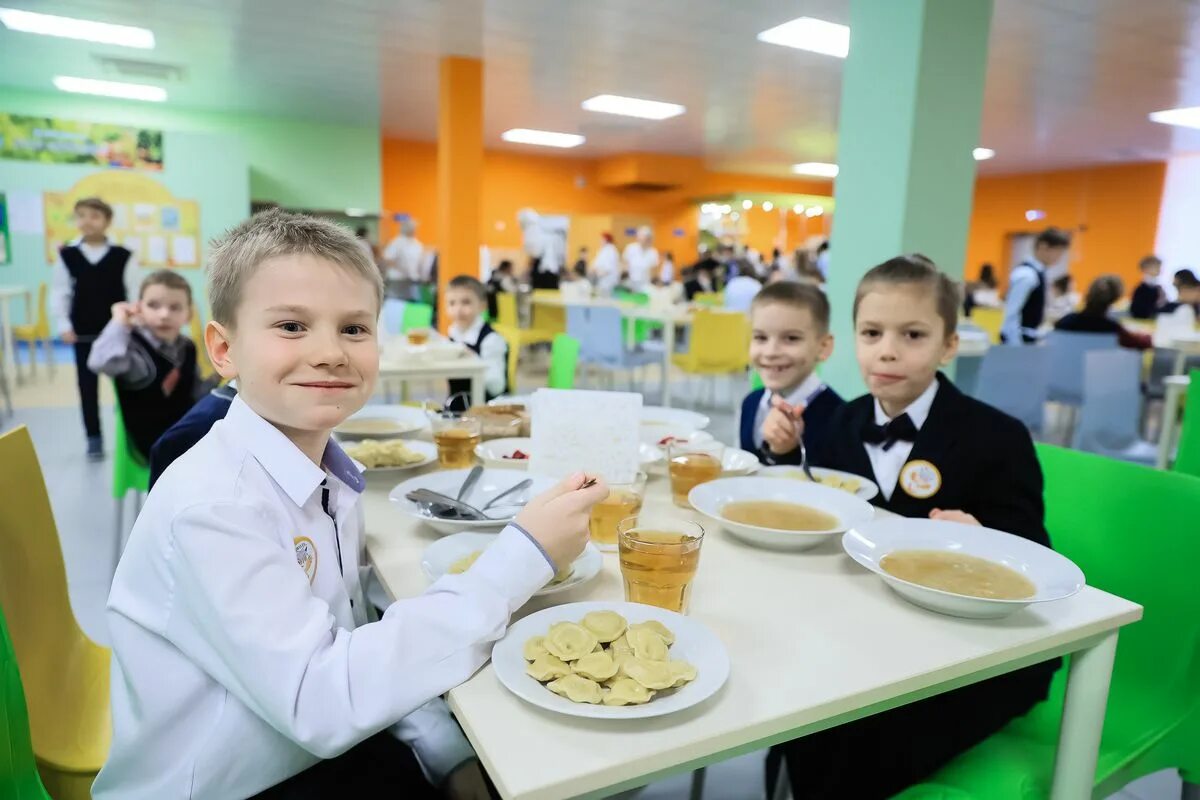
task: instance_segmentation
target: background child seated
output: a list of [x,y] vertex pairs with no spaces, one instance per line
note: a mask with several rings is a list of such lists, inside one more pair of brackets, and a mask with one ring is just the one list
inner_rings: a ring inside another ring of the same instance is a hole
[[[491,400],[508,392],[507,367],[508,344],[482,316],[487,300],[487,289],[477,278],[466,276],[457,276],[448,283],[445,302],[447,313],[450,321],[449,338],[465,345],[484,360],[487,366],[484,383],[486,399]],[[452,408],[463,411],[469,406],[470,380],[453,380],[448,383]]]
[[1112,306],[1123,294],[1123,285],[1119,277],[1112,274],[1096,278],[1089,287],[1082,310],[1068,314],[1056,322],[1055,329],[1069,332],[1116,333],[1120,346],[1136,349],[1146,349],[1152,347],[1152,337],[1148,334],[1131,331],[1109,316],[1109,312]]
[[158,270],[143,280],[137,302],[116,302],[111,309],[112,318],[92,345],[87,364],[92,371],[114,377],[123,421],[133,449],[146,464],[155,441],[185,415],[205,388],[201,388],[194,342],[180,334],[182,327],[190,321],[192,310],[191,287],[182,276],[169,270]]
[[1128,312],[1133,319],[1154,319],[1159,310],[1166,302],[1165,292],[1158,280],[1162,267],[1162,261],[1157,256],[1151,255],[1143,258],[1138,264],[1142,279],[1132,293]]
[[[815,460],[818,464],[872,478],[882,490],[873,503],[903,516],[924,517],[985,525],[1049,546],[1044,520],[1042,475],[1030,435],[1020,422],[960,392],[938,369],[952,360],[959,344],[956,329],[960,299],[956,285],[923,256],[897,256],[869,271],[859,284],[853,308],[856,357],[869,393],[838,408],[830,425],[835,432]],[[796,797],[845,798],[880,800],[892,797],[990,735],[1046,697],[1050,679],[1059,663],[1055,659],[782,744]],[[862,753],[871,753],[869,766],[863,766]]]
[[834,390],[826,386],[814,372],[817,365],[832,354],[833,338],[828,331],[830,308],[826,295],[816,286],[794,282],[780,282],[765,287],[756,296],[751,307],[752,340],[750,346],[750,360],[763,382],[764,388],[750,392],[742,402],[739,426],[741,448],[758,454],[763,463],[800,463],[798,444],[802,431],[805,445],[810,452],[824,442],[834,410],[845,402]]

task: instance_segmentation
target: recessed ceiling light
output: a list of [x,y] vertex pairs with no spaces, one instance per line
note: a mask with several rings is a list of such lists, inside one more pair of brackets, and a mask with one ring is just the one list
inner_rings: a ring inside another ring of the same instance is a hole
[[1026,220],[1031,222],[1044,219],[1046,215],[1045,211],[1038,209],[1027,209],[1024,215]]
[[973,158],[977,161],[987,160],[993,158],[996,154],[994,150],[982,147],[976,147],[973,151]]
[[163,102],[167,100],[167,91],[163,88],[149,85],[99,80],[74,77],[58,76],[53,79],[54,86],[62,91],[155,102]]
[[806,216],[811,217],[815,217],[823,215],[824,211],[821,206],[812,206],[805,211]]
[[805,206],[802,204],[797,204],[793,206],[792,211],[797,214],[803,213],[805,210]]
[[687,110],[684,106],[672,103],[603,94],[584,100],[580,106],[585,110],[653,120],[662,120],[683,114]]
[[770,212],[774,208],[773,204],[769,201],[764,201],[761,207],[764,212]]
[[153,32],[144,28],[98,22],[0,7],[0,20],[9,30],[145,49],[152,49],[156,46]]
[[1164,124],[1194,128],[1200,128],[1200,106],[1163,110],[1150,113],[1147,117],[1152,121]]
[[850,30],[848,26],[830,22],[812,17],[800,17],[757,34],[758,41],[844,58],[848,55],[850,41]]
[[573,148],[583,144],[587,140],[582,135],[522,128],[517,128],[506,131],[501,134],[502,139],[509,142],[559,148]]
[[753,202],[748,199],[742,202],[742,206],[743,210],[750,210],[753,206]]
[[793,165],[792,170],[795,174],[829,178],[833,178],[837,176],[839,171],[838,165],[830,163],[818,162],[806,162]]

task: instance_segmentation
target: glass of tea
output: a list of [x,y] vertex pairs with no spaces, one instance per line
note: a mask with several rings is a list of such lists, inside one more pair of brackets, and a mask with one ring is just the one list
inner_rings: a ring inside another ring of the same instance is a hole
[[448,469],[456,469],[474,466],[475,462],[474,448],[481,442],[481,422],[478,418],[466,417],[459,413],[442,411],[431,415],[434,442],[437,448],[439,466]]
[[617,551],[618,524],[624,519],[637,516],[642,507],[647,477],[645,473],[639,472],[631,483],[610,483],[608,497],[593,506],[590,513],[589,526],[591,541],[602,551]]
[[421,346],[425,345],[429,342],[431,335],[430,328],[414,328],[407,331],[406,336],[408,344],[412,346]]
[[689,605],[692,583],[697,570],[704,533],[703,527],[695,522],[666,518],[646,520],[641,517],[629,517],[618,524],[619,557],[626,601],[652,605],[685,614]]
[[695,486],[719,478],[722,472],[722,460],[724,444],[711,439],[701,441],[685,440],[672,440],[667,443],[668,468],[673,502],[678,506],[689,509],[693,508],[688,500],[688,495]]

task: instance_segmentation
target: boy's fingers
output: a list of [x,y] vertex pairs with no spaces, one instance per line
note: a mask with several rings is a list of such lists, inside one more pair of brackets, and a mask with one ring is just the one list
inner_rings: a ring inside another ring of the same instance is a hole
[[584,472],[576,472],[563,479],[531,501],[530,505],[541,505],[576,490],[590,478]]

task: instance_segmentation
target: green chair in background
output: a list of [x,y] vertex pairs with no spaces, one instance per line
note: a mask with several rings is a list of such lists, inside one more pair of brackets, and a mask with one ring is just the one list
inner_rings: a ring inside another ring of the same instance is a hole
[[408,302],[404,307],[402,321],[402,333],[413,329],[428,328],[432,327],[434,306],[430,304]]
[[0,797],[16,800],[51,800],[40,779],[31,741],[30,725],[23,687],[15,655],[3,615],[0,611]]
[[[114,566],[119,560],[123,547],[125,529],[124,512],[127,492],[134,491],[137,499],[135,504],[140,511],[141,499],[149,490],[150,466],[133,450],[125,428],[119,397],[114,400],[114,437],[112,483],[112,492],[116,508],[114,536],[115,541]],[[114,385],[114,397],[116,393]]]
[[1173,467],[1174,471],[1179,472],[1200,478],[1200,370],[1192,370],[1185,402],[1185,414],[1179,439],[1176,457]]
[[419,288],[419,295],[422,303],[426,304],[432,308],[436,306],[436,301],[437,289],[435,284],[422,284]]
[[751,370],[750,375],[750,391],[753,391],[764,388],[764,384],[760,375],[756,370]]
[[570,389],[574,388],[580,345],[578,340],[566,334],[559,334],[553,340],[551,350],[551,360],[547,383],[548,388],[561,389]]
[[[1195,514],[1200,505],[1200,478],[1156,470],[1099,456],[1040,444],[1037,451],[1045,476],[1046,523],[1055,548],[1080,565],[1090,585],[1144,605],[1144,619],[1120,631],[1093,793],[1104,798],[1141,776],[1176,767],[1186,782],[1200,783],[1200,615],[1196,614],[1194,565],[1200,560],[1200,541]],[[1002,800],[1049,797],[1067,673],[1065,667],[1055,676],[1048,700],[939,771],[927,781],[896,796],[905,800]]]

